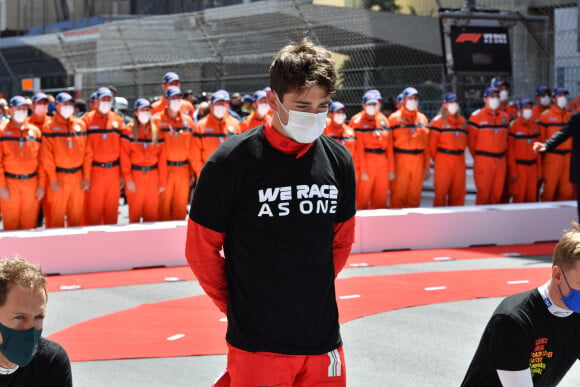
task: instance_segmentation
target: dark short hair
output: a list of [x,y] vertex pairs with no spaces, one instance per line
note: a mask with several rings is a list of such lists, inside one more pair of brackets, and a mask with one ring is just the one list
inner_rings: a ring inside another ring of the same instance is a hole
[[281,49],[274,57],[274,60],[270,67],[270,88],[277,93],[281,100],[283,95],[289,92],[302,90],[317,85],[327,90],[328,94],[334,94],[337,75],[330,52],[322,47],[314,45],[309,39],[305,38],[301,42],[294,44],[290,44]]

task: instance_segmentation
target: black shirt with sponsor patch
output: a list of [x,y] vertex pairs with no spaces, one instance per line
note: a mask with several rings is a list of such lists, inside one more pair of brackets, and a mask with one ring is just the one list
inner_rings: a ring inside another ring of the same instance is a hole
[[225,234],[224,248],[228,291],[228,326],[226,338],[231,345],[246,351],[309,355],[327,353],[341,345],[334,281],[333,247],[334,225],[355,216],[355,183],[352,159],[347,150],[333,139],[321,136],[306,153],[300,157],[277,150],[270,145],[263,134],[262,126],[224,142],[209,159],[202,170],[190,210],[190,218],[203,226]]
[[559,317],[550,313],[538,290],[534,289],[529,291],[513,295],[504,299],[494,312],[486,327],[474,357],[462,384],[466,387],[502,387],[496,370],[517,371],[530,368],[534,387],[556,386],[580,356],[580,314],[574,313],[567,317]]

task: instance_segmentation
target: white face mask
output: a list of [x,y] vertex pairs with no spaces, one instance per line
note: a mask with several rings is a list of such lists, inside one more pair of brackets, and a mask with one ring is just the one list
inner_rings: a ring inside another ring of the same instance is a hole
[[504,102],[508,100],[509,94],[508,90],[500,90],[499,95],[499,97],[500,101]]
[[280,108],[288,114],[288,122],[286,125],[282,123],[278,112],[277,112],[280,123],[288,135],[295,141],[299,143],[311,143],[321,136],[326,126],[326,122],[327,112],[317,113],[313,113],[301,112],[293,110],[286,110],[278,100]]
[[59,112],[62,117],[66,120],[72,115],[74,111],[74,107],[71,105],[65,105],[63,106],[62,106]]
[[138,121],[142,124],[145,124],[149,122],[151,117],[151,112],[149,111],[140,111],[137,113],[137,117]]
[[26,120],[28,116],[28,112],[25,110],[16,110],[12,118],[16,123],[21,124]]
[[258,116],[263,117],[269,112],[270,108],[268,104],[266,103],[262,103],[257,105],[256,111],[258,115]]
[[373,116],[376,114],[377,110],[377,109],[376,105],[366,105],[365,107],[365,111],[368,116]]
[[529,120],[532,116],[532,109],[527,108],[522,110],[522,118],[525,120]]
[[111,111],[112,107],[112,102],[110,101],[100,101],[98,107],[99,112],[104,115],[108,114]]
[[226,110],[226,106],[224,105],[215,105],[213,108],[213,114],[217,119],[221,119],[225,116]]
[[405,102],[405,108],[409,111],[413,111],[417,110],[418,106],[418,100],[410,99]]
[[181,100],[179,99],[171,99],[169,103],[169,109],[174,112],[179,112],[181,107]]
[[34,111],[35,115],[41,116],[45,116],[47,113],[48,109],[48,105],[37,105],[34,107]]
[[556,99],[556,103],[559,108],[564,109],[567,107],[568,103],[567,97],[563,96],[558,96]]
[[550,96],[544,96],[540,97],[540,104],[545,107],[549,106],[551,102],[551,100]]
[[452,103],[448,103],[447,108],[448,113],[452,115],[454,115],[459,111],[459,107],[458,103],[454,102],[450,102]]
[[345,122],[346,118],[346,114],[344,113],[335,113],[333,116],[333,120],[336,124],[341,125]]
[[488,108],[491,110],[497,110],[499,106],[500,102],[499,98],[497,97],[491,97],[489,98],[488,99]]

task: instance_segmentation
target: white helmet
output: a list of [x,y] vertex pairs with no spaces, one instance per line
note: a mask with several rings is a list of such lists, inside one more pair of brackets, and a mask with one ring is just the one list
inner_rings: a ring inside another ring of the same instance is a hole
[[129,105],[127,99],[123,97],[115,97],[114,101],[114,105],[115,109],[120,110],[128,110]]

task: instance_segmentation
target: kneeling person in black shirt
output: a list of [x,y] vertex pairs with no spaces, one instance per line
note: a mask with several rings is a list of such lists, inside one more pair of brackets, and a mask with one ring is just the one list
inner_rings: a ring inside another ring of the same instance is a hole
[[580,356],[580,226],[574,222],[571,230],[565,233],[554,250],[552,272],[550,280],[539,288],[507,297],[498,306],[487,325],[462,385],[466,387],[502,387],[521,387],[556,386]]
[[58,344],[47,339],[41,337],[47,302],[46,281],[40,267],[20,258],[13,257],[0,260],[0,386],[15,387],[67,387],[72,386],[71,369],[69,359],[64,349]]

